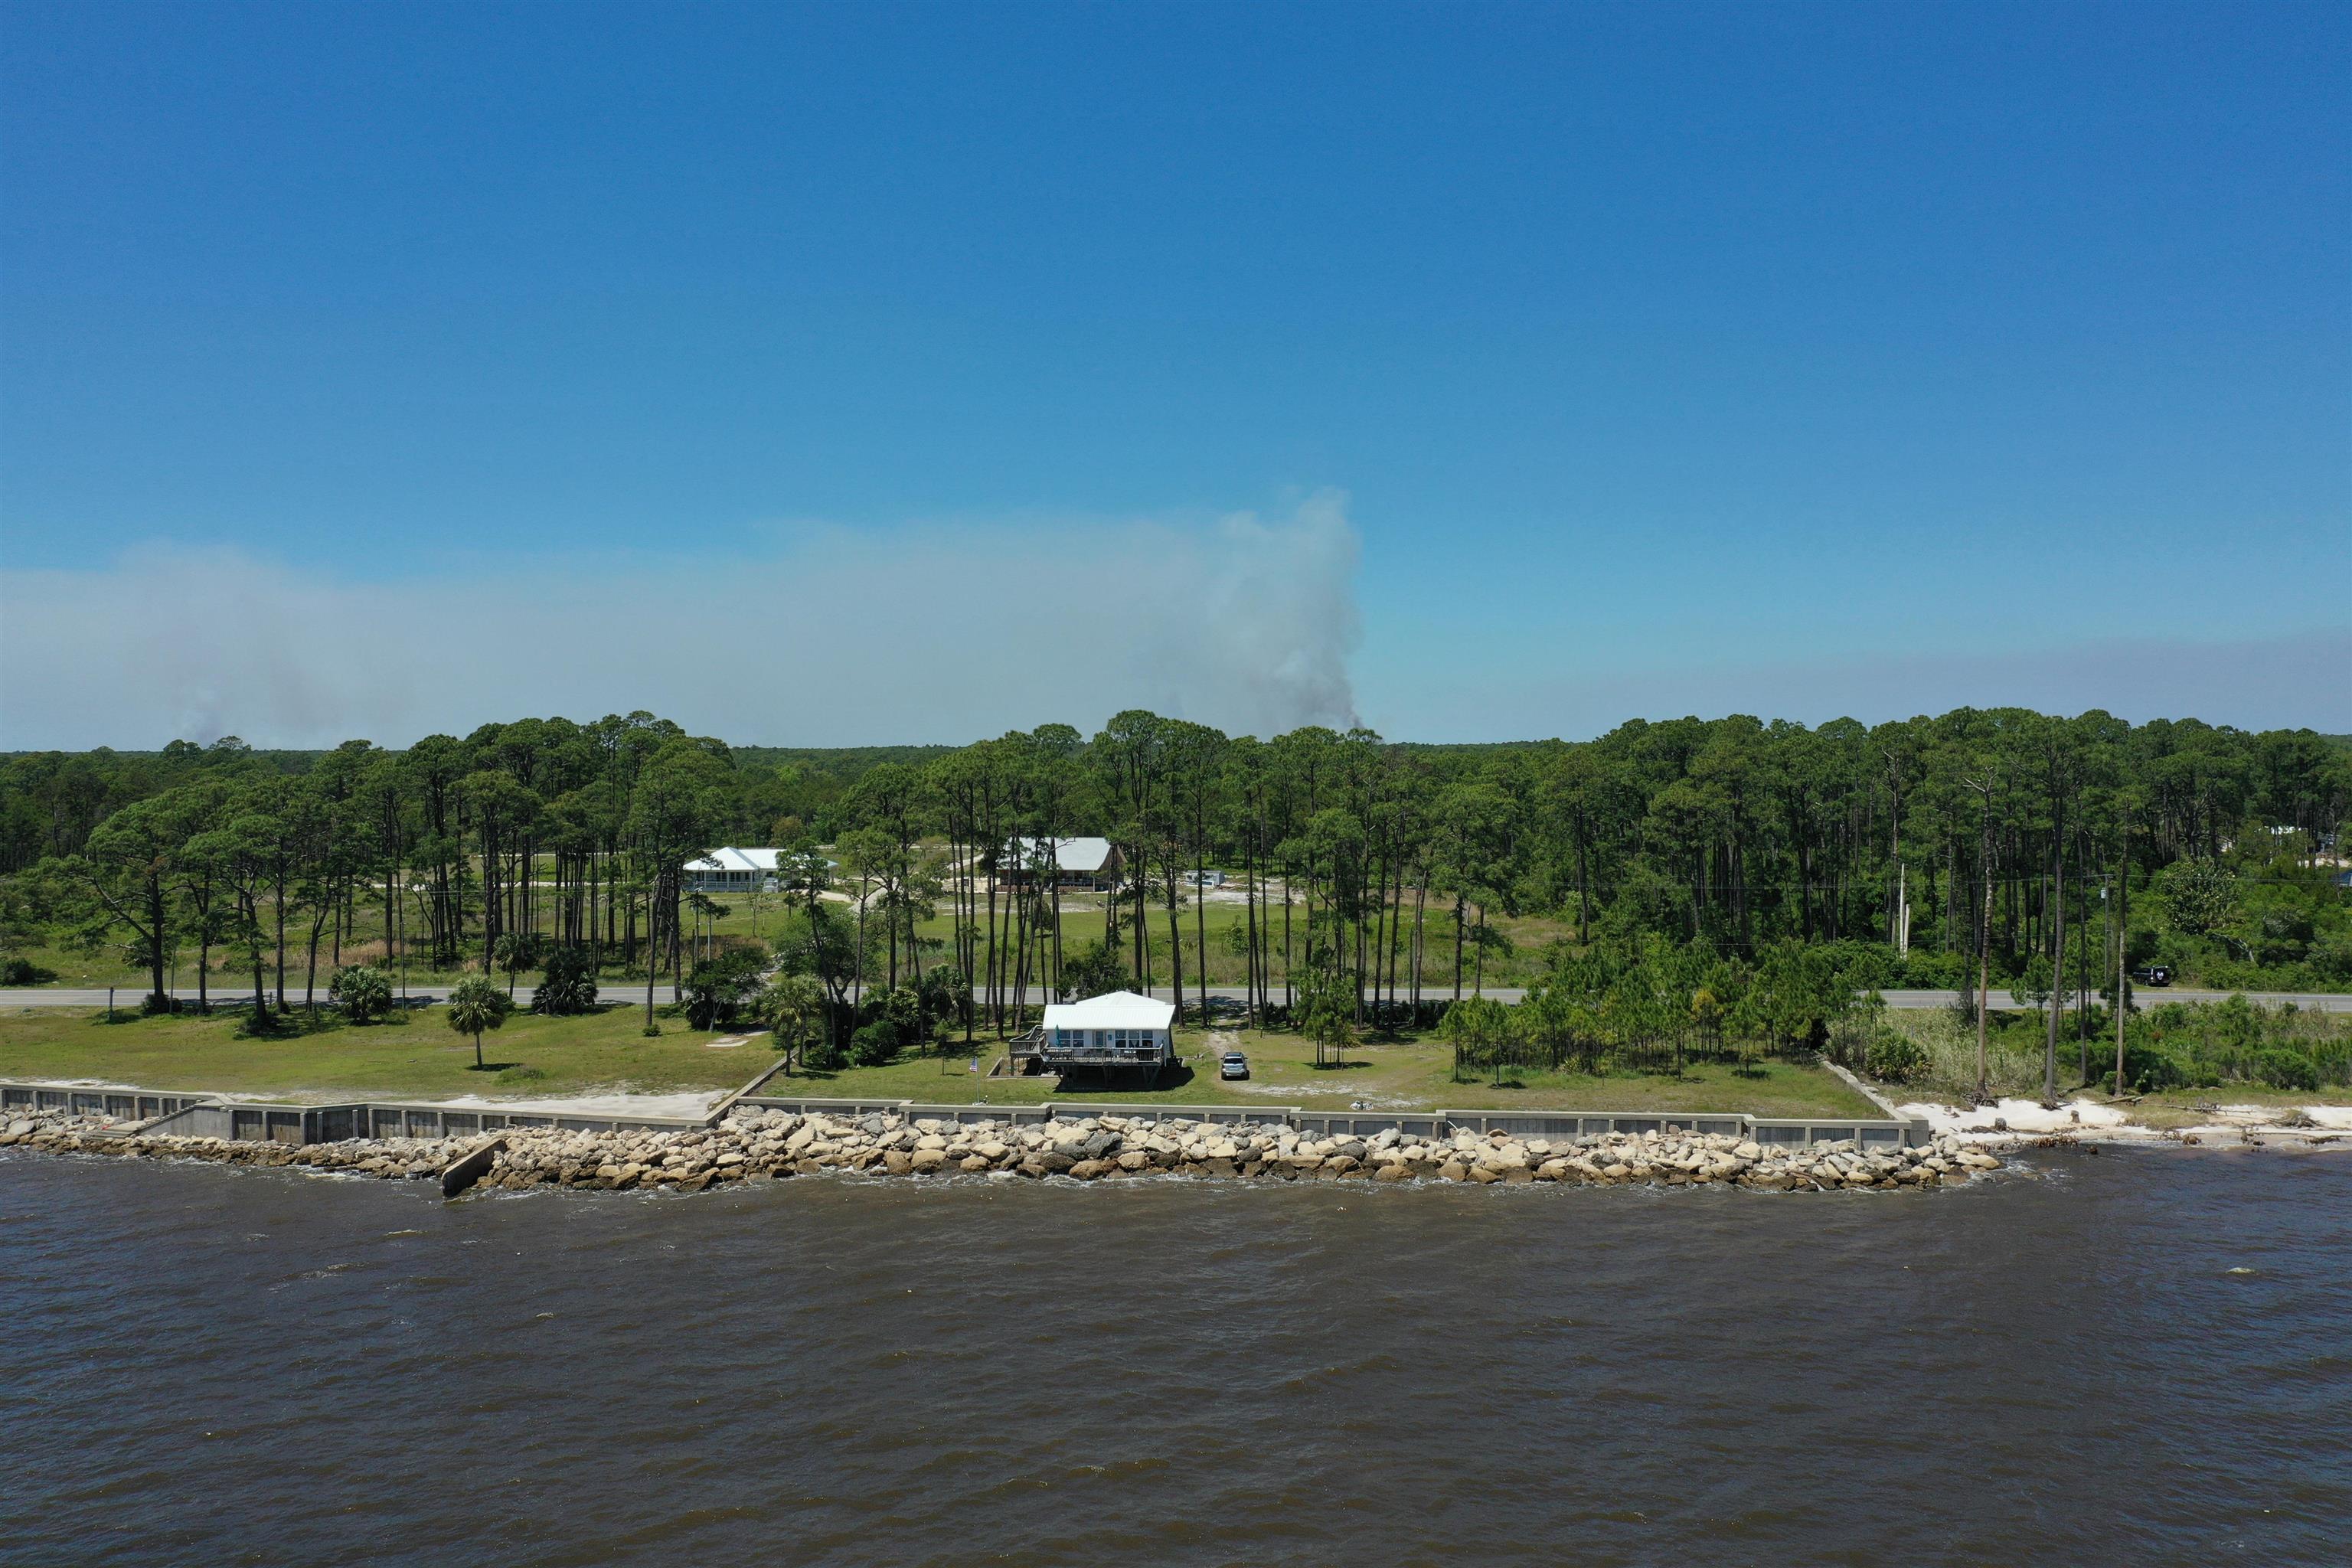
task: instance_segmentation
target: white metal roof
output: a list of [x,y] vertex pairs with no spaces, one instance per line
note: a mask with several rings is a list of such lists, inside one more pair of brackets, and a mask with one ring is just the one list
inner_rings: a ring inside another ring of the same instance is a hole
[[1129,992],[1115,992],[1068,1004],[1047,1005],[1043,1022],[1045,1028],[1168,1029],[1172,1023],[1176,1005]]
[[[1111,844],[1107,838],[1097,837],[1064,837],[1053,841],[1055,861],[1064,871],[1097,872],[1106,865],[1111,854]],[[1048,841],[1041,836],[1034,839],[1017,838],[1008,843],[1005,853],[1008,864],[1018,858],[1040,858],[1046,854]]]
[[715,848],[707,857],[688,863],[687,870],[702,873],[727,872],[774,873],[781,850],[773,847],[729,847]]

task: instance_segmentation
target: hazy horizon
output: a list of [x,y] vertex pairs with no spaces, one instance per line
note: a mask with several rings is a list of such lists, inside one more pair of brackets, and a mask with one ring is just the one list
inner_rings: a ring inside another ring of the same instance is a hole
[[231,733],[272,745],[409,736],[526,712],[656,710],[707,733],[944,741],[1138,705],[1242,731],[1349,721],[1433,742],[1592,734],[1636,714],[1901,717],[1969,703],[2352,731],[2352,11],[2326,5],[1389,7],[1355,16],[1284,7],[11,6],[0,70],[0,747],[28,749]]

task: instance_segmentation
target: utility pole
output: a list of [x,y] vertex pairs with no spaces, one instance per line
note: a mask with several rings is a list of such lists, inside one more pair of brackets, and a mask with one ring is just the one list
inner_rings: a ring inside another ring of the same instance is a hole
[[2125,1092],[2126,1025],[2129,1003],[2127,897],[2128,866],[2128,826],[2124,829],[2123,847],[2119,854],[2116,884],[2116,1055],[2113,1096],[2118,1098]]
[[1975,1099],[1979,1105],[1989,1100],[1989,1048],[1988,1040],[1990,927],[1993,910],[1990,822],[1991,774],[1990,769],[1979,778],[1964,779],[1964,784],[1979,794],[1981,802],[1979,862],[1983,893],[1978,946],[1979,965],[1978,1025],[1978,1080]]

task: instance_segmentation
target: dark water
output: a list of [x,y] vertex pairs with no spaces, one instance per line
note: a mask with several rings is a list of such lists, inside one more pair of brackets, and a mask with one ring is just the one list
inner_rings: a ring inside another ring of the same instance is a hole
[[121,1563],[2344,1563],[2352,1525],[2352,1156],[2113,1152],[2042,1157],[2042,1178],[1905,1195],[1133,1184],[1077,1189],[806,1180],[701,1198],[548,1194],[441,1203],[419,1187],[198,1167],[0,1156],[0,1561]]

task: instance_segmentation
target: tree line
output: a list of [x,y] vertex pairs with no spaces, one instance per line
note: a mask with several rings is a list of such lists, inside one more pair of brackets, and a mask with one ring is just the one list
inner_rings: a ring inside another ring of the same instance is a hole
[[[1407,1016],[1479,990],[1512,921],[1550,916],[1560,938],[1548,966],[1664,949],[1757,972],[1786,945],[1866,944],[1891,980],[1948,985],[2042,973],[2052,987],[2091,989],[2121,961],[2162,956],[2229,983],[2352,984],[2345,897],[2320,854],[2352,804],[2352,750],[2315,733],[1970,709],[1876,726],[1687,719],[1626,724],[1594,741],[1442,748],[1311,726],[1265,740],[1130,710],[1091,734],[1055,723],[959,748],[877,748],[865,754],[739,750],[643,712],[584,723],[536,718],[388,750],[360,740],[314,754],[178,742],[158,753],[20,753],[0,765],[1,937],[122,943],[160,998],[183,952],[205,978],[226,953],[262,1011],[352,958],[512,971],[553,950],[682,988],[690,958],[718,956],[729,909],[688,888],[682,868],[721,843],[782,847],[781,962],[823,980],[835,1000],[948,975],[976,994],[976,1021],[1004,1029],[1048,996],[1124,983],[1171,986],[1189,1012],[1208,1010],[1206,872],[1223,872],[1234,913],[1217,950],[1255,1018],[1343,1013],[1350,1025]],[[1056,846],[1082,834],[1112,841],[1127,873],[1072,941]]]

